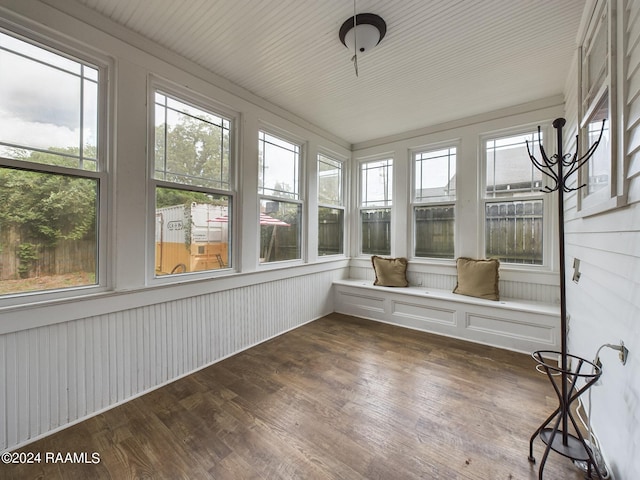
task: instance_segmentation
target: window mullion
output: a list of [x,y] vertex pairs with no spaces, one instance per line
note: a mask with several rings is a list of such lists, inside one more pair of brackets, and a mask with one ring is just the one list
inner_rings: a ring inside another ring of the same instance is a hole
[[84,170],[84,107],[85,85],[84,65],[79,66],[81,70],[80,83],[80,98],[79,139],[79,168]]

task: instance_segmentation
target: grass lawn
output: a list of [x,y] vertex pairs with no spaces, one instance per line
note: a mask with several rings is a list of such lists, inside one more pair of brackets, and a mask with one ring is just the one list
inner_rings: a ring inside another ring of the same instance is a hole
[[91,272],[77,272],[67,274],[42,276],[24,279],[8,280],[4,280],[0,281],[0,295],[56,289],[91,285],[95,284],[95,273]]

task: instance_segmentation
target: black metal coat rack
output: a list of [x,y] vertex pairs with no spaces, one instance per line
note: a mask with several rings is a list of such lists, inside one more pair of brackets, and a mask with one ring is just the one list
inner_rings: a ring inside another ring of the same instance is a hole
[[[539,351],[533,353],[533,358],[547,375],[558,397],[559,406],[541,425],[530,438],[529,461],[535,463],[533,455],[533,443],[538,434],[546,446],[539,468],[539,480],[543,479],[544,466],[550,450],[554,451],[573,460],[587,461],[587,478],[591,478],[591,471],[593,467],[599,479],[603,480],[595,459],[571,412],[571,406],[574,401],[597,381],[601,374],[601,369],[589,361],[568,353],[567,344],[567,328],[564,215],[564,194],[584,188],[585,184],[570,188],[568,181],[594,154],[602,138],[605,125],[603,121],[599,137],[580,159],[576,154],[563,154],[563,128],[566,122],[564,118],[556,118],[552,124],[557,133],[557,153],[548,158],[543,146],[538,126],[538,141],[542,160],[535,159],[527,143],[527,150],[533,165],[551,180],[550,184],[541,190],[546,193],[558,191],[559,253],[560,273],[561,331],[561,352]],[[560,355],[560,367],[551,364],[549,358]],[[579,144],[579,139],[576,135],[576,148]],[[577,385],[579,381],[585,381],[582,386]],[[572,425],[575,434],[569,433]]]

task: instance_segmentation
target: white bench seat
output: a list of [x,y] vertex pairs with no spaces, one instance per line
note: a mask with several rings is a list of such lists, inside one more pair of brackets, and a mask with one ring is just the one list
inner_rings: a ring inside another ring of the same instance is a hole
[[455,294],[450,291],[425,287],[388,287],[374,286],[372,281],[359,279],[334,280],[334,308],[336,312],[347,314],[490,345],[516,351],[530,353],[537,350],[559,350],[560,305],[506,298],[495,301]]

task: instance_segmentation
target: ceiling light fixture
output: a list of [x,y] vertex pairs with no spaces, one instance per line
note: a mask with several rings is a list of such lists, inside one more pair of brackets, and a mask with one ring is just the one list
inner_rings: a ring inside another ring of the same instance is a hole
[[354,0],[354,15],[346,20],[342,25],[339,32],[339,36],[340,40],[349,50],[354,52],[352,59],[354,63],[357,77],[358,74],[358,67],[357,62],[358,54],[365,53],[380,43],[386,33],[386,23],[381,17],[375,14],[369,13],[355,14],[355,2]]

